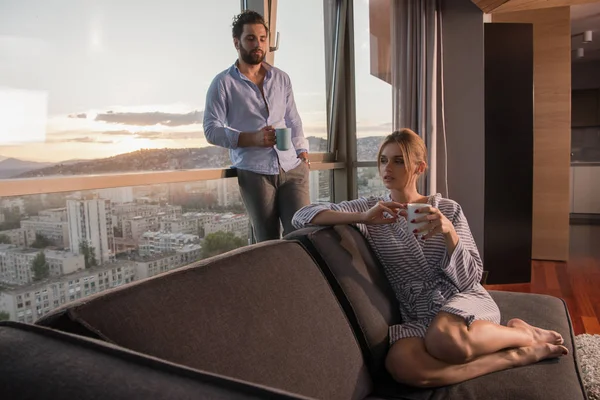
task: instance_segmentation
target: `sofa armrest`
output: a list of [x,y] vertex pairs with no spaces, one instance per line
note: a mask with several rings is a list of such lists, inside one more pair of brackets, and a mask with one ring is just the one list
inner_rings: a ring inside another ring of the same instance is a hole
[[0,383],[3,399],[59,399],[70,398],[83,400],[103,398],[112,399],[197,399],[201,398],[220,399],[237,399],[241,400],[269,398],[280,399],[306,399],[281,391],[188,368],[121,348],[104,342],[33,325],[13,322],[0,322]]

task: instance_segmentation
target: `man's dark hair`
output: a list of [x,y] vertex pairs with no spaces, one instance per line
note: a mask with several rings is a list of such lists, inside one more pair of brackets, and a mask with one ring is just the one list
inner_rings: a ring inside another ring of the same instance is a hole
[[240,39],[243,32],[244,25],[249,24],[262,24],[265,28],[268,35],[269,31],[267,26],[263,17],[259,13],[249,10],[247,10],[237,15],[233,19],[232,30],[232,34],[234,38]]

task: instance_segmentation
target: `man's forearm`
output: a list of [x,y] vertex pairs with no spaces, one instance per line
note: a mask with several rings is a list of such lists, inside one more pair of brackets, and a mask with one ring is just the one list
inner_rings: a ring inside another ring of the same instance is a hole
[[205,122],[205,138],[210,144],[230,149],[236,148],[238,145],[238,141],[236,137],[237,133],[235,132],[229,132],[225,127],[221,126],[216,126],[213,124]]
[[238,147],[253,147],[257,145],[254,143],[255,135],[253,132],[240,132],[240,134],[238,140]]

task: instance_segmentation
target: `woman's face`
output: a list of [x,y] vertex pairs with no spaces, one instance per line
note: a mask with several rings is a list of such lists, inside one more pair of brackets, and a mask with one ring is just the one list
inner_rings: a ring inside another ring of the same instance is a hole
[[[408,173],[405,167],[404,159],[401,151],[399,145],[393,142],[384,146],[381,153],[379,163],[380,163],[379,172],[383,182],[387,189],[392,189],[401,190],[405,188],[411,177],[416,178],[416,175]],[[415,171],[416,165],[408,170],[411,171]]]

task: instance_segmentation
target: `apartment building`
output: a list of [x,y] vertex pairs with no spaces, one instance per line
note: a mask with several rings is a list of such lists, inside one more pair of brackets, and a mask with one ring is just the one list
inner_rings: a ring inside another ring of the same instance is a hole
[[19,285],[28,284],[33,282],[34,274],[32,268],[33,262],[40,252],[44,252],[49,271],[50,276],[59,276],[72,273],[85,268],[83,255],[77,255],[69,252],[46,249],[20,248],[13,245],[0,245],[0,282],[10,284]]
[[229,213],[218,216],[204,225],[205,229],[205,235],[206,235],[220,231],[229,232],[233,232],[235,236],[242,238],[242,239],[247,240],[249,231],[249,217],[244,214],[235,214]]
[[25,285],[7,287],[0,292],[0,311],[7,312],[10,316],[10,320],[32,323],[39,318],[52,310],[72,301],[86,297],[91,295],[135,280],[136,268],[135,263],[128,261],[118,261],[111,264],[48,279],[41,282]]
[[142,256],[146,256],[173,251],[178,249],[182,249],[187,245],[198,244],[200,239],[198,235],[185,234],[181,233],[153,232],[145,232],[140,239],[139,248],[139,254]]

